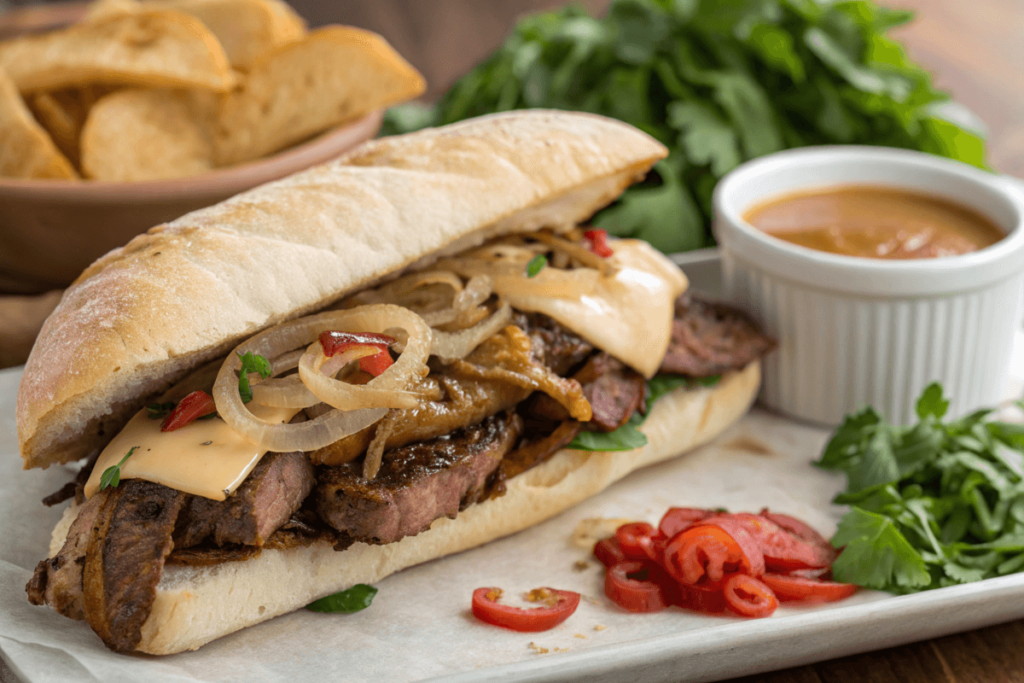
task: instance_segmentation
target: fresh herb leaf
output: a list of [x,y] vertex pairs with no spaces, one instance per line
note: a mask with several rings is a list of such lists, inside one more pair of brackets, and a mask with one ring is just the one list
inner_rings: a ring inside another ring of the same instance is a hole
[[659,374],[647,381],[647,404],[648,410],[659,399],[663,396],[679,388],[686,386],[688,382],[686,377],[678,375]]
[[526,272],[528,278],[532,278],[539,274],[547,265],[547,260],[546,256],[542,254],[538,254],[528,262]]
[[664,395],[683,387],[691,388],[698,387],[714,387],[721,381],[721,375],[715,375],[707,377],[696,378],[670,374],[659,374],[647,381],[647,400],[648,408]]
[[176,405],[175,402],[169,402],[149,404],[146,408],[148,412],[147,417],[154,420],[164,418],[173,411]]
[[614,431],[608,433],[583,431],[569,444],[568,448],[587,451],[627,451],[645,446],[648,442],[646,436],[637,428],[644,420],[638,413],[634,413],[628,422]]
[[378,591],[375,587],[364,584],[358,584],[348,589],[322,598],[309,604],[306,608],[311,611],[327,613],[340,613],[349,614],[358,612],[369,607]]
[[253,397],[249,379],[249,373],[258,373],[261,377],[265,379],[270,376],[272,371],[270,362],[264,356],[247,352],[244,354],[237,354],[241,360],[242,367],[239,372],[239,390],[244,404],[252,401]]
[[670,149],[669,157],[658,164],[646,181],[628,189],[617,202],[597,215],[592,223],[616,235],[643,238],[665,252],[693,249],[713,244],[711,194],[722,175],[740,162],[784,148],[825,144],[868,144],[923,150],[985,168],[985,144],[977,134],[941,117],[935,105],[948,99],[886,32],[910,19],[911,13],[887,9],[866,0],[733,0],[716,2],[693,0],[612,0],[605,16],[597,20],[574,6],[523,17],[502,46],[458,81],[431,109],[415,103],[390,108],[385,117],[384,134],[401,133],[499,111],[536,107],[592,112],[623,120],[647,132]]
[[940,420],[946,413],[949,406],[949,401],[944,399],[941,385],[938,383],[931,383],[924,391],[916,404],[916,413],[921,420],[925,420],[929,415]]
[[107,468],[101,475],[99,490],[101,491],[109,487],[115,488],[119,486],[121,469],[124,464],[137,448],[133,446],[118,464]]
[[847,418],[827,445],[817,466],[846,473],[847,489],[834,502],[852,506],[844,517],[832,544],[847,547],[832,568],[837,579],[900,593],[958,584],[1024,570],[1024,440],[1024,427],[990,420],[994,411],[982,409],[964,417],[943,422],[950,405],[938,383],[927,387],[917,402],[918,424],[906,427],[888,424],[870,408]]
[[921,588],[930,585],[931,578],[924,561],[920,554],[906,539],[892,520],[884,516],[853,508],[841,521],[832,542],[837,547],[844,547],[843,551],[832,565],[833,576],[838,581],[884,590],[904,588]]

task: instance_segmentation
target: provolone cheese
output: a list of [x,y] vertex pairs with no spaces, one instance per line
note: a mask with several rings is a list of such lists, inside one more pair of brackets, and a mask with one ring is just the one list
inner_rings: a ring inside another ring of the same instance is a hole
[[615,253],[608,260],[616,269],[614,276],[604,276],[595,269],[583,268],[568,270],[545,268],[534,278],[537,284],[550,284],[554,292],[563,281],[573,283],[573,289],[584,293],[580,296],[564,297],[522,293],[519,276],[499,276],[494,278],[494,290],[516,310],[544,313],[648,378],[658,371],[670,343],[675,300],[686,290],[687,280],[679,268],[645,242],[638,240],[616,240],[608,243]]
[[[86,498],[98,492],[102,472],[121,461],[131,448],[137,448],[121,468],[121,479],[137,478],[161,484],[180,491],[215,500],[223,500],[237,489],[266,452],[238,435],[219,417],[207,420],[197,420],[182,428],[168,432],[160,432],[162,420],[149,418],[147,409],[142,409],[107,446],[101,454],[85,487]],[[253,403],[248,405],[255,416],[270,421],[286,423],[297,413],[297,409],[264,407]]]

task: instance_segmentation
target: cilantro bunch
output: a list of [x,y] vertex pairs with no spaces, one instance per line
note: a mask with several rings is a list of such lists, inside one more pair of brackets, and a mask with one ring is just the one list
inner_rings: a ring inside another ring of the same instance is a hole
[[832,541],[836,547],[846,547],[831,569],[836,580],[897,593],[904,593],[976,581],[1024,570],[1024,426],[991,420],[993,410],[982,410],[957,420],[943,421],[948,405],[938,384],[929,385],[917,402],[918,424],[908,428],[888,424],[871,408],[848,417],[829,442],[817,466],[846,473],[849,485],[834,502],[851,506]]
[[948,98],[933,88],[928,74],[908,60],[901,45],[885,35],[888,30],[911,19],[911,13],[883,8],[868,0],[613,0],[606,16],[596,20],[575,6],[525,17],[494,54],[458,81],[432,109],[412,104],[389,110],[384,132],[400,133],[498,111],[535,107],[587,111],[620,119],[651,134],[670,149],[670,157],[658,164],[646,182],[628,190],[617,203],[599,214],[593,223],[615,235],[638,237],[669,253],[710,245],[711,194],[719,178],[743,161],[787,148],[821,144],[869,144],[924,150],[984,167],[984,148],[981,138],[942,118],[934,106]]

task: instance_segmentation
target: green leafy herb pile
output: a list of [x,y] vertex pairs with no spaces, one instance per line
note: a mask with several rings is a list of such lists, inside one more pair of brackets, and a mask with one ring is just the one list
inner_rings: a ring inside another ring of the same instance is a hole
[[713,243],[709,228],[713,187],[724,174],[743,161],[786,148],[820,144],[870,144],[924,150],[984,167],[984,145],[979,137],[938,116],[934,105],[948,98],[933,88],[929,75],[908,60],[900,44],[885,35],[888,30],[911,19],[911,13],[882,8],[866,0],[613,0],[605,19],[594,19],[575,6],[523,18],[501,48],[457,82],[433,109],[410,104],[390,110],[384,133],[406,132],[431,125],[441,125],[492,112],[533,107],[588,111],[617,118],[645,130],[672,151],[646,182],[627,191],[617,203],[599,214],[593,223],[615,235],[643,238],[665,253],[693,249]]
[[899,593],[905,593],[975,581],[1024,570],[1024,426],[992,420],[992,410],[983,410],[959,419],[943,422],[948,405],[938,383],[926,388],[917,403],[918,424],[909,428],[889,425],[871,408],[848,417],[829,442],[818,466],[847,473],[848,487],[834,502],[851,506],[832,541],[835,546],[846,548],[831,567],[836,580]]

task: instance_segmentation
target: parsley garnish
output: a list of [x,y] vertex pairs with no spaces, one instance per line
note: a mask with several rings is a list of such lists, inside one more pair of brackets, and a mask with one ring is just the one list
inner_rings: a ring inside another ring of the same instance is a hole
[[318,612],[351,614],[360,611],[369,607],[378,591],[375,587],[364,584],[357,584],[349,589],[327,596],[307,605],[307,609]]
[[635,185],[593,219],[593,225],[615,235],[641,238],[667,253],[712,246],[712,193],[718,180],[741,162],[781,150],[813,144],[868,144],[917,149],[985,167],[984,141],[977,135],[942,117],[936,105],[949,97],[933,86],[929,73],[911,61],[889,30],[909,20],[913,14],[864,1],[784,0],[732,0],[725,2],[686,0],[613,0],[604,16],[595,19],[580,7],[571,6],[522,17],[504,44],[462,78],[431,108],[415,103],[388,109],[384,129],[386,135],[446,124],[489,113],[537,107],[591,112],[622,120],[650,134],[669,148],[669,157],[658,163],[645,181]]
[[528,278],[532,278],[539,274],[547,265],[547,260],[546,256],[542,254],[538,254],[528,262],[526,272]]
[[161,419],[165,417],[173,411],[176,405],[174,402],[168,401],[169,402],[151,404],[147,406],[148,416],[149,419]]
[[109,487],[117,488],[119,484],[121,472],[121,468],[127,460],[138,447],[132,447],[119,463],[106,469],[101,476],[99,490],[101,491]]
[[237,354],[241,360],[242,366],[239,373],[239,390],[243,403],[247,403],[253,400],[253,396],[248,375],[251,373],[258,373],[261,377],[265,379],[271,375],[271,364],[265,357],[251,352],[247,352],[244,354]]
[[831,568],[836,580],[899,593],[903,593],[975,581],[1024,570],[1024,427],[990,420],[993,411],[982,410],[958,419],[944,421],[949,405],[939,384],[932,384],[924,390],[916,405],[918,424],[908,427],[892,425],[870,407],[846,418],[828,443],[817,466],[845,472],[848,488],[834,500],[851,508],[840,523],[832,544],[846,548]]

